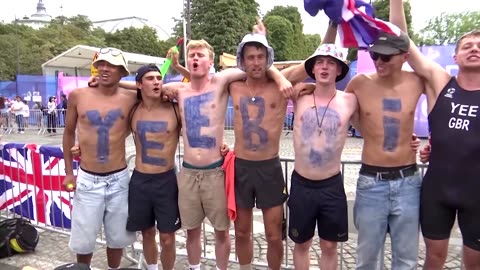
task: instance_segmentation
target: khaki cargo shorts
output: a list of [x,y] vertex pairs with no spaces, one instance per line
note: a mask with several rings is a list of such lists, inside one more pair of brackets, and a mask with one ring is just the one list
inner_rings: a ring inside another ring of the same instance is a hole
[[225,177],[223,169],[219,167],[212,169],[193,169],[182,167],[178,179],[178,187],[179,193],[178,200],[181,222],[182,220],[182,228],[187,230],[192,229],[199,228],[206,216],[216,231],[221,231],[229,230],[230,225],[230,221],[227,214],[227,204],[225,186]]

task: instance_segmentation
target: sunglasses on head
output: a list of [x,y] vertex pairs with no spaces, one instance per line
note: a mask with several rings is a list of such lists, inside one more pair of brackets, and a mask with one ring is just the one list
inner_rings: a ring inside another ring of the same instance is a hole
[[121,54],[121,51],[117,49],[113,48],[105,47],[107,48],[102,48],[100,49],[100,53],[104,54],[111,53],[112,56],[117,56]]
[[394,57],[392,56],[400,55],[401,53],[389,55],[380,54],[375,52],[370,52],[370,56],[372,60],[376,61],[380,58],[383,62],[388,62]]
[[101,54],[106,54],[110,53],[113,56],[117,56],[121,55],[123,60],[126,65],[127,63],[127,62],[122,53],[120,50],[113,48],[105,47],[107,48],[101,48],[100,51]]

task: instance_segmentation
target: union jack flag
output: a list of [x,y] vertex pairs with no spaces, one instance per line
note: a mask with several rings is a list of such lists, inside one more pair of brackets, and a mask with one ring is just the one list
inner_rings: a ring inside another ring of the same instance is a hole
[[[0,210],[5,210],[10,211],[29,219],[34,223],[48,225],[68,229],[71,227],[71,213],[73,193],[66,192],[62,185],[65,175],[64,169],[65,165],[63,157],[63,151],[60,147],[46,146],[38,146],[34,144],[29,144],[7,143],[0,146]],[[73,167],[75,173],[79,165],[79,161],[74,161]]]
[[304,9],[312,16],[316,16],[320,10],[324,10],[329,19],[338,24],[338,31],[342,45],[346,48],[367,48],[377,40],[380,32],[385,32],[394,35],[400,35],[400,29],[396,26],[388,22],[375,18],[374,11],[371,0],[304,0]]

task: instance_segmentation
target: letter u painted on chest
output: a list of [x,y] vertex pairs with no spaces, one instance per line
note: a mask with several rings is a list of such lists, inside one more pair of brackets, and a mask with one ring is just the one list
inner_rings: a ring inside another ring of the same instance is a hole
[[203,94],[186,98],[185,97],[184,104],[184,109],[186,132],[189,145],[194,148],[198,148],[211,149],[216,146],[216,138],[204,135],[201,135],[201,127],[211,127],[210,119],[208,115],[203,115],[201,112],[201,108],[203,107],[213,100],[214,96],[214,92],[210,92]]
[[103,120],[100,113],[98,110],[91,110],[86,112],[86,116],[88,119],[91,125],[97,128],[97,143],[96,148],[97,152],[96,156],[98,162],[104,163],[108,162],[109,154],[109,132],[112,127],[117,120],[122,116],[122,109],[114,109],[107,112]]

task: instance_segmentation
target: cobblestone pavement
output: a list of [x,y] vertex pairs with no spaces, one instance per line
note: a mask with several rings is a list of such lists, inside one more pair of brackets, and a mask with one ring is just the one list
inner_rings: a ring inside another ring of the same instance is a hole
[[[0,259],[0,269],[16,269],[28,265],[40,269],[50,270],[59,265],[75,261],[75,256],[68,250],[68,235],[41,229],[40,241],[35,253],[24,255],[18,255],[10,258]],[[338,248],[340,260],[339,269],[354,269],[356,253],[356,233],[352,220],[352,207],[355,194],[356,179],[359,167],[358,165],[344,167],[345,188],[349,199],[350,236],[348,241]],[[264,265],[266,261],[266,243],[262,220],[261,211],[254,211],[254,247],[255,263],[260,264],[256,269],[267,269]],[[45,145],[61,145],[61,134],[52,136],[40,135],[28,131],[24,134],[12,134],[3,136],[2,141],[6,142],[35,143]],[[460,250],[461,240],[457,229],[455,229],[452,238],[447,262],[444,269],[461,269]],[[359,161],[363,142],[363,140],[359,138],[348,138],[342,156],[342,161]],[[181,230],[177,233],[177,261],[174,269],[186,269],[188,265],[186,258],[185,237],[185,232]],[[205,228],[205,257],[214,258],[214,243],[213,228],[206,223]],[[95,269],[107,269],[104,245],[98,244],[95,253],[92,266]],[[280,157],[293,157],[292,133],[282,135]],[[311,269],[318,269],[318,259],[321,253],[317,237],[315,237],[311,252]],[[287,254],[284,258],[284,264],[293,265],[293,244],[290,240],[285,243]],[[391,255],[391,246],[387,237],[384,260],[385,264],[384,269],[390,269]],[[215,261],[211,259],[202,260],[203,269],[215,269]],[[420,270],[424,260],[424,249],[423,240],[421,239],[418,265]],[[233,145],[233,133],[227,130],[225,140],[229,145]],[[127,155],[134,153],[134,146],[130,137],[127,144]],[[124,258],[122,262],[122,267],[134,267],[137,265]],[[235,258],[233,254],[231,258],[232,262],[229,269],[238,269],[238,264],[234,263]],[[230,231],[232,242],[232,254],[235,252],[233,237],[233,227]],[[292,164],[287,164],[287,174],[291,174]],[[141,251],[141,245],[139,241],[134,247]]]

